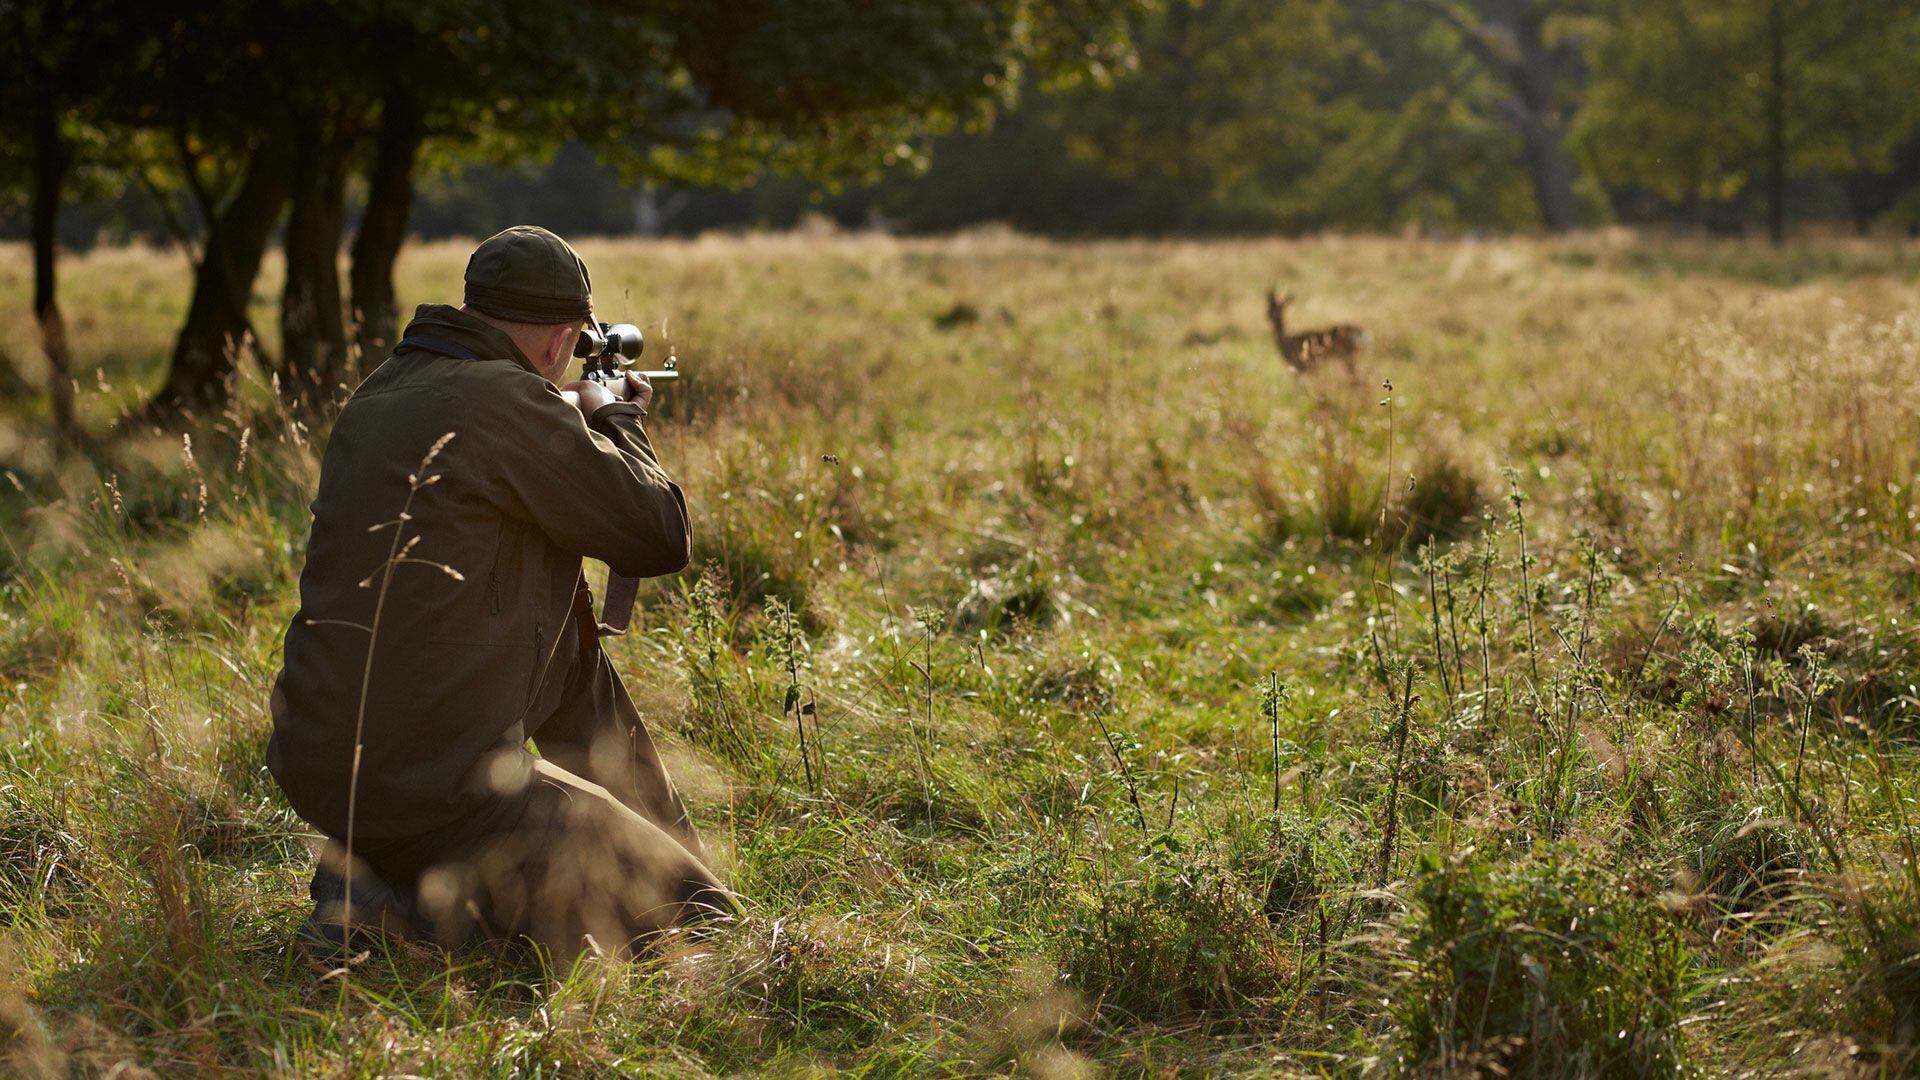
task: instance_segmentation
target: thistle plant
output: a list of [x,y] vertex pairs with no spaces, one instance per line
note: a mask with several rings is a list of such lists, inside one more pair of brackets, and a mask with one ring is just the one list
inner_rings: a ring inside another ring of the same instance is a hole
[[[933,647],[935,637],[946,624],[947,613],[942,609],[930,605],[914,609],[913,614],[922,627],[923,658],[915,666],[923,677],[925,707],[926,739],[931,739],[935,721],[935,683]],[[932,770],[927,746],[923,745],[922,735],[914,725],[913,715],[910,709],[907,716],[910,736],[914,744],[923,792],[927,798],[931,799],[930,779]]]
[[1279,724],[1281,711],[1292,696],[1291,686],[1280,681],[1277,672],[1270,672],[1267,682],[1263,685],[1260,698],[1260,713],[1269,726],[1272,757],[1272,796],[1271,811],[1277,815],[1280,805],[1282,784],[1281,773]]
[[1389,779],[1382,824],[1382,837],[1376,885],[1384,888],[1389,879],[1399,832],[1399,807],[1406,752],[1413,720],[1413,709],[1418,700],[1415,689],[1418,674],[1417,665],[1411,658],[1401,658],[1394,663],[1390,675],[1400,688],[1398,695],[1390,695],[1387,715],[1389,720],[1389,740],[1392,746]]
[[690,583],[682,586],[689,631],[678,647],[685,659],[695,707],[695,734],[723,751],[730,759],[741,763],[758,758],[765,760],[758,741],[751,735],[748,713],[734,684],[733,644],[737,618],[728,599],[725,572],[718,564],[711,563]]
[[1503,468],[1503,474],[1509,485],[1508,499],[1510,510],[1509,522],[1518,540],[1518,571],[1520,588],[1518,600],[1525,618],[1529,667],[1532,681],[1537,693],[1540,682],[1538,651],[1534,615],[1535,599],[1531,590],[1530,575],[1533,557],[1528,548],[1527,522],[1525,509],[1527,496],[1520,486],[1518,470],[1510,466]]
[[[795,728],[809,792],[817,791],[813,755],[809,752],[806,720],[813,716],[817,726],[817,703],[812,691],[802,686],[801,671],[805,664],[805,636],[790,605],[778,596],[767,596],[763,608],[770,647],[786,677],[782,709],[783,718],[791,716]],[[822,754],[820,766],[821,779],[824,780],[824,758]]]

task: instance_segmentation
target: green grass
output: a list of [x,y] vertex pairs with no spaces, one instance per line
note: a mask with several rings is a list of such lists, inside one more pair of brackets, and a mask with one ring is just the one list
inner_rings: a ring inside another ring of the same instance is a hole
[[[0,1044],[17,1075],[113,1072],[370,1075],[1440,1073],[1535,1075],[1897,1074],[1913,1068],[1920,1015],[1920,885],[1911,819],[1920,769],[1920,506],[1919,247],[1832,241],[1786,250],[1594,236],[1557,242],[1354,240],[1055,244],[986,232],[939,240],[778,236],[584,244],[605,314],[639,321],[688,376],[661,391],[652,432],[694,509],[698,568],[648,588],[636,631],[612,650],[749,913],[741,924],[639,963],[544,972],[520,957],[401,948],[341,974],[315,971],[289,951],[314,842],[263,772],[267,693],[293,594],[323,431],[280,416],[257,385],[182,436],[108,425],[155,380],[186,297],[177,254],[103,250],[65,264],[89,450],[57,456],[35,396],[0,403]],[[1260,300],[1275,278],[1294,288],[1304,322],[1360,321],[1373,332],[1360,379],[1291,376],[1273,351]],[[0,352],[38,385],[22,251],[0,258]],[[438,244],[407,251],[400,282],[409,300],[455,298],[465,250]],[[785,696],[794,681],[819,704],[802,748]]]

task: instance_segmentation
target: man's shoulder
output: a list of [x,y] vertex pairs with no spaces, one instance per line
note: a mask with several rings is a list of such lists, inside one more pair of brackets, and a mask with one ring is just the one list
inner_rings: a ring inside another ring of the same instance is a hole
[[548,382],[509,358],[468,358],[447,356],[409,348],[393,354],[364,380],[347,403],[349,409],[360,400],[394,396],[431,400],[459,399],[483,410],[494,401],[536,393]]
[[509,359],[492,360],[441,356],[410,350],[395,354],[364,381],[336,420],[328,444],[342,443],[352,448],[405,457],[423,437],[455,434],[458,456],[477,453],[487,456],[525,447],[543,447],[552,432],[554,412],[565,407],[551,383]]

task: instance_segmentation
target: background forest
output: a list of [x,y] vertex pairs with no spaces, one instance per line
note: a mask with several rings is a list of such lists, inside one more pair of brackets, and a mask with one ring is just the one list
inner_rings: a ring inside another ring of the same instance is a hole
[[[920,133],[898,148],[901,167],[868,184],[860,174],[687,176],[635,160],[646,139],[506,148],[444,133],[431,141],[412,224],[422,236],[486,234],[497,219],[540,219],[569,234],[690,233],[714,227],[784,227],[815,211],[847,225],[934,232],[988,222],[1059,234],[1294,231],[1317,229],[1555,230],[1622,222],[1721,232],[1769,229],[1793,219],[1906,229],[1920,223],[1919,32],[1911,7],[1887,0],[1358,0],[1179,0],[1123,13],[1134,49],[1104,56],[1064,86],[1056,71],[1023,67],[1007,72],[1021,90],[990,124],[978,115],[947,134]],[[164,240],[168,223],[152,187],[121,182],[94,190],[61,228],[68,245],[137,235]],[[357,216],[365,196],[350,189],[347,216]]]
[[[58,297],[58,249],[136,237],[178,248],[194,266],[194,293],[148,415],[220,404],[243,354],[304,409],[338,398],[362,357],[382,353],[398,321],[392,267],[408,235],[484,234],[532,218],[568,234],[693,233],[715,227],[790,226],[808,215],[892,230],[939,231],[992,222],[1043,233],[1206,234],[1315,230],[1563,231],[1620,222],[1733,232],[1762,228],[1779,244],[1797,219],[1904,230],[1920,222],[1920,94],[1914,93],[1920,10],[1893,0],[1029,0],[749,3],[456,0],[247,0],[223,5],[127,4],[116,0],[7,0],[0,4],[0,63],[11,73],[0,99],[0,197],[30,244],[53,427],[72,439],[71,369]],[[276,348],[245,311],[267,250],[277,244],[286,261]]]

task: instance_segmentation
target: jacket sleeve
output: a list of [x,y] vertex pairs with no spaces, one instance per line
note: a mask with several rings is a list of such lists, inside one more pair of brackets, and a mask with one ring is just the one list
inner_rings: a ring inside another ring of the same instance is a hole
[[503,510],[534,524],[558,547],[606,562],[615,572],[629,576],[659,576],[680,571],[689,561],[690,533],[683,493],[660,466],[640,423],[641,409],[621,401],[602,407],[587,421],[544,380],[515,380],[514,389],[480,418],[492,471],[492,490]]

